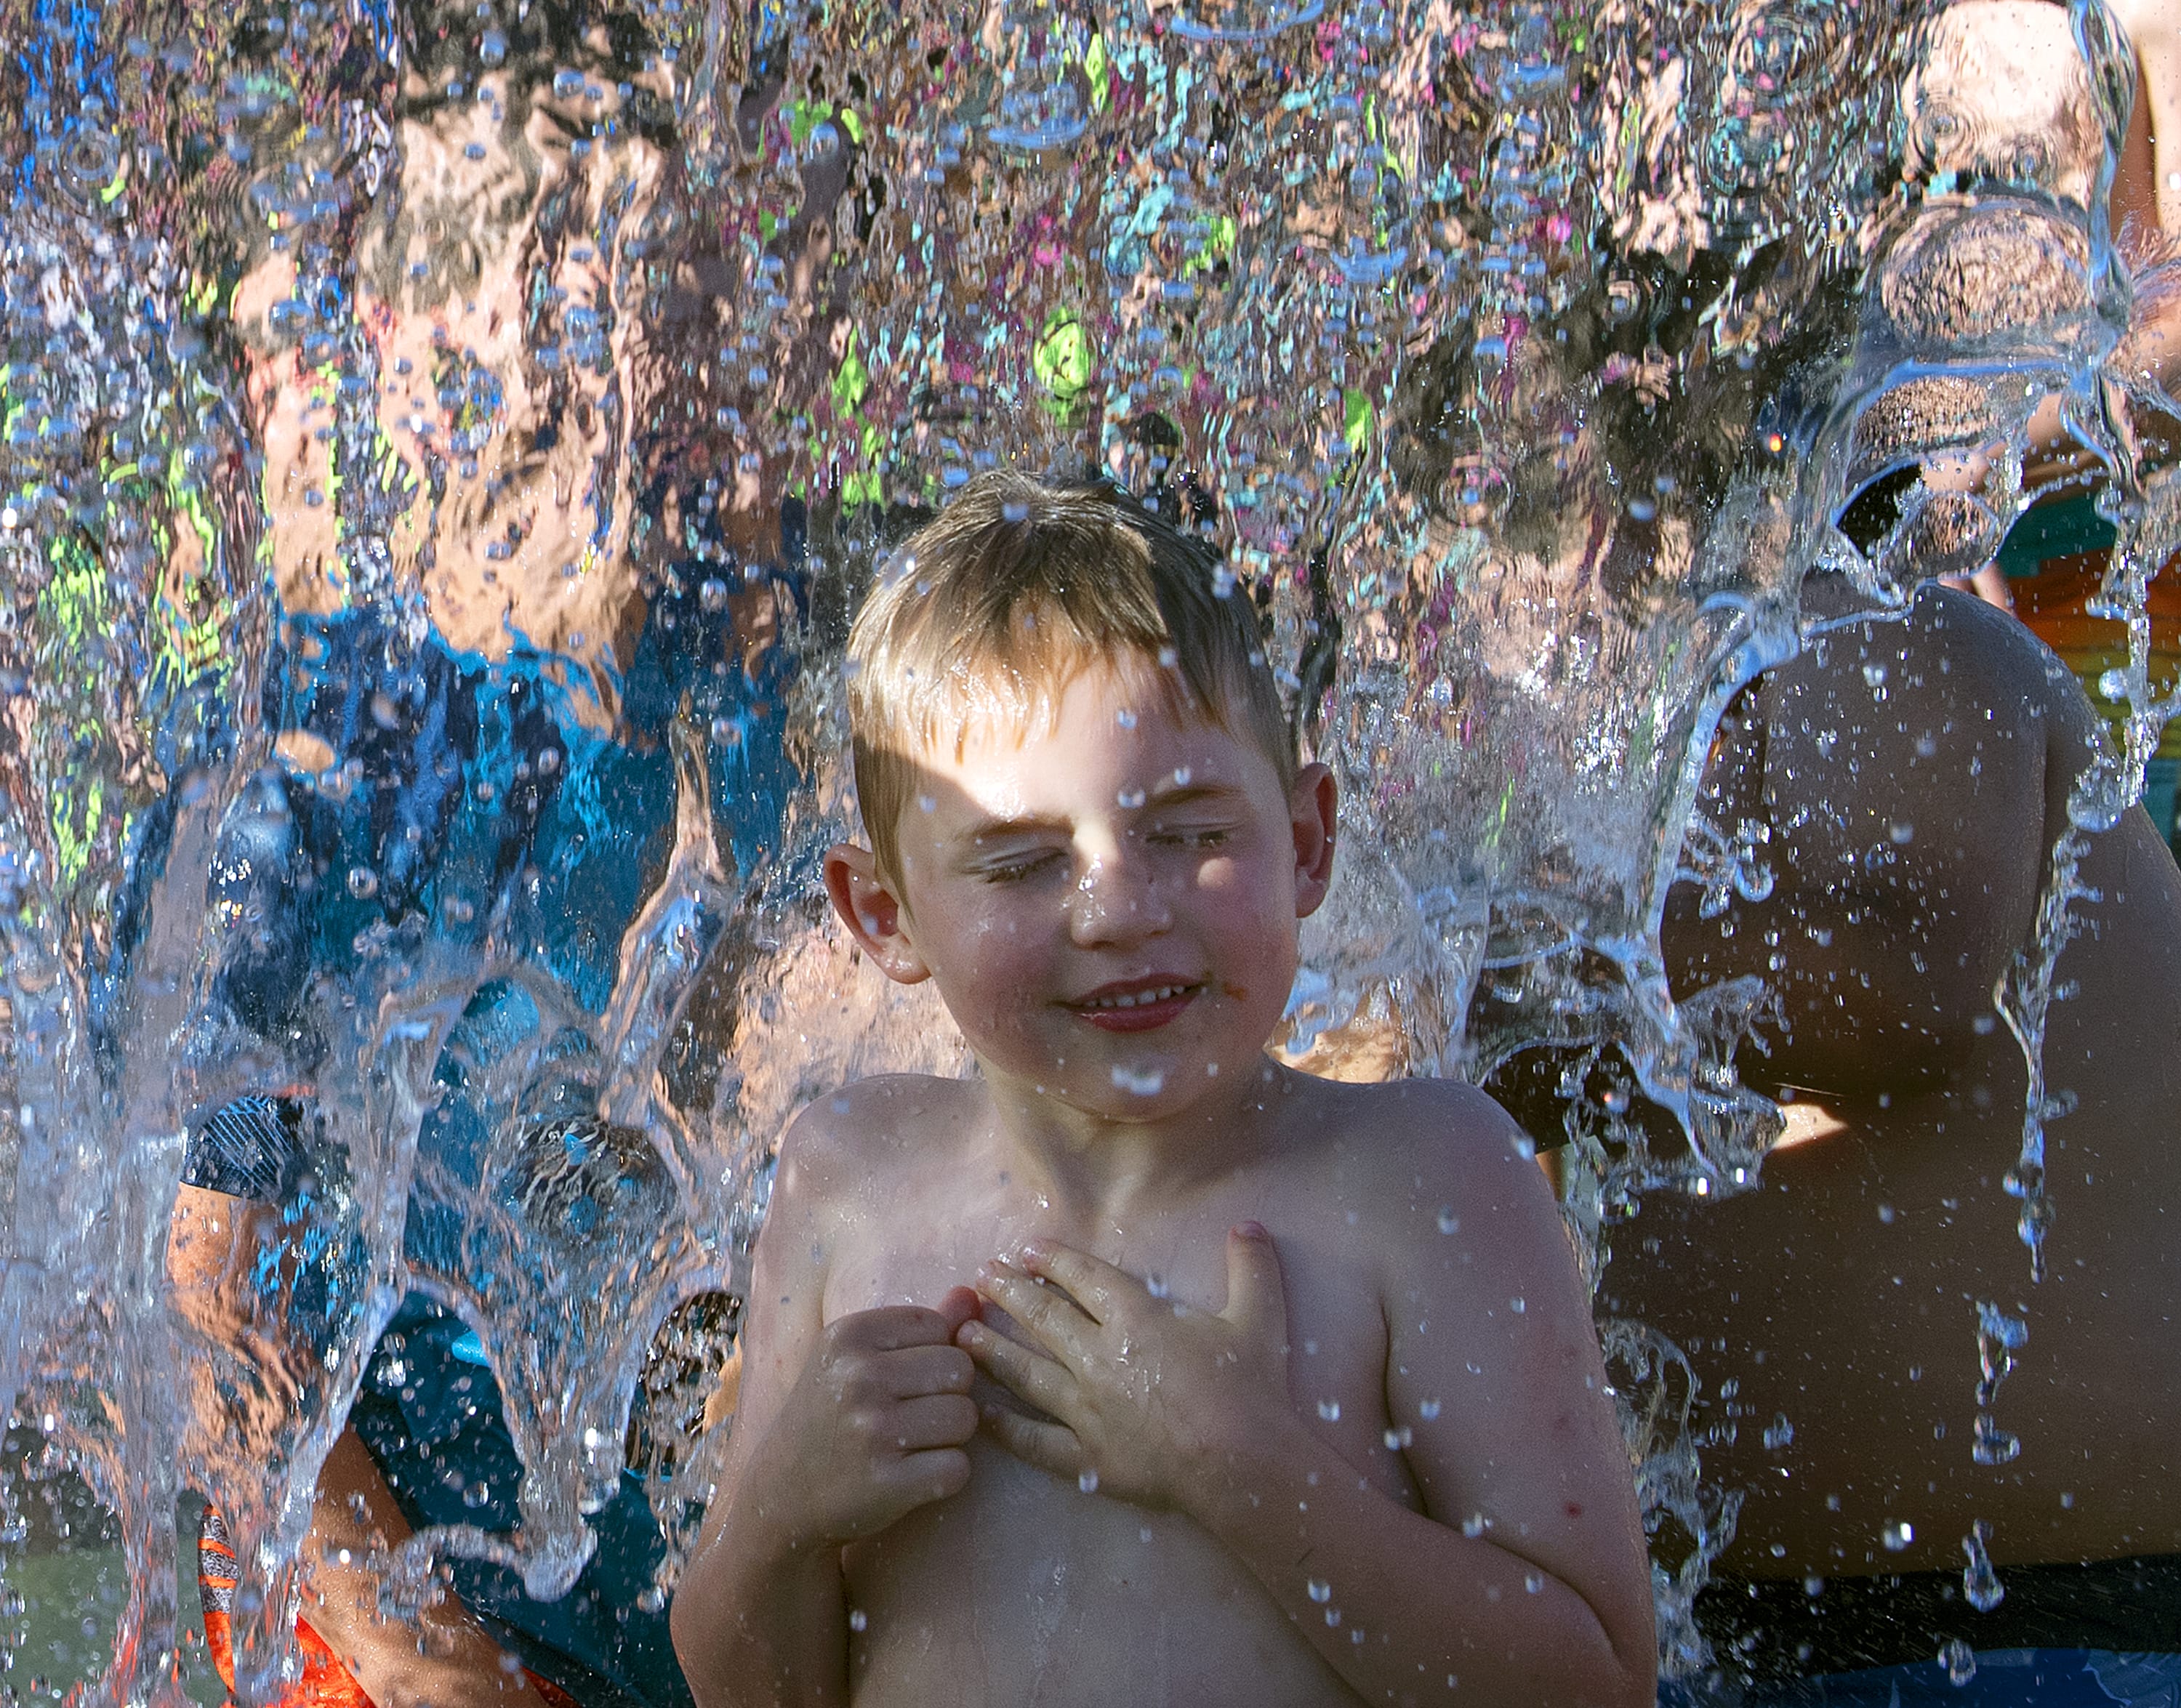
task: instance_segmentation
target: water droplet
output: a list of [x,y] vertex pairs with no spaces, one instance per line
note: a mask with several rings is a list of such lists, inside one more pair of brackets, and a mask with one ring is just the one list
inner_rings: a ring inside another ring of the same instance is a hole
[[368,866],[359,865],[351,868],[347,874],[347,887],[351,895],[359,900],[368,900],[377,894],[379,886],[378,874]]
[[1481,1512],[1473,1512],[1463,1519],[1461,1529],[1465,1537],[1474,1539],[1483,1534],[1488,1527],[1488,1521]]
[[1875,689],[1880,687],[1887,681],[1888,669],[1885,664],[1868,663],[1862,667],[1862,675],[1867,685]]
[[1518,1296],[1509,1298],[1509,1309],[1516,1314],[1519,1314],[1526,1313],[1526,1301],[1522,1297]]
[[2021,1454],[2021,1442],[2017,1435],[1999,1427],[1995,1419],[1988,1413],[1979,1413],[1975,1420],[1971,1456],[1978,1464],[1996,1466],[2011,1463]]
[[1974,1650],[1968,1643],[1958,1638],[1952,1638],[1941,1644],[1936,1660],[1945,1671],[1950,1683],[1957,1688],[1967,1685],[1977,1674],[1977,1660]]
[[1449,1209],[1443,1208],[1438,1213],[1437,1220],[1438,1230],[1443,1235],[1451,1235],[1459,1231],[1460,1225],[1459,1219]]
[[1337,1423],[1341,1414],[1341,1408],[1339,1401],[1321,1399],[1317,1405],[1317,1413],[1322,1420]]
[[700,601],[705,611],[715,614],[724,609],[728,601],[728,589],[725,581],[719,577],[710,577],[703,582],[700,588]]
[[1099,1477],[1096,1470],[1087,1468],[1079,1474],[1078,1482],[1079,1490],[1086,1495],[1096,1492],[1099,1485]]
[[1963,1575],[1963,1595],[1972,1607],[1980,1612],[1993,1611],[2003,1600],[2006,1594],[1989,1557],[1988,1546],[1991,1528],[1987,1520],[1974,1520],[1970,1534],[1962,1543],[1966,1562]]
[[848,1617],[848,1624],[852,1632],[861,1633],[866,1630],[868,1626],[868,1616],[863,1609],[857,1608],[849,1610]]
[[1880,1534],[1881,1544],[1886,1551],[1897,1552],[1905,1551],[1914,1540],[1913,1525],[1907,1520],[1890,1521],[1882,1527]]
[[1524,1586],[1527,1593],[1533,1595],[1540,1593],[1543,1586],[1543,1579],[1542,1574],[1532,1572],[1526,1572],[1524,1579]]
[[1418,1408],[1419,1416],[1427,1422],[1435,1420],[1440,1413],[1441,1402],[1434,1397],[1420,1402]]
[[1135,810],[1142,807],[1146,797],[1145,790],[1138,789],[1124,789],[1117,795],[1117,802],[1124,810]]
[[1006,502],[1002,506],[1002,519],[1010,523],[1020,523],[1028,520],[1029,510],[1027,504],[1017,500]]
[[1398,1427],[1390,1427],[1383,1432],[1383,1444],[1389,1451],[1402,1451],[1411,1446],[1413,1441],[1413,1430],[1408,1426],[1404,1425]]
[[1763,1432],[1762,1441],[1764,1447],[1771,1451],[1778,1451],[1791,1444],[1794,1438],[1793,1425],[1783,1413],[1776,1413],[1772,1422]]
[[1149,1097],[1157,1095],[1163,1088],[1164,1072],[1156,1067],[1137,1068],[1126,1064],[1115,1064],[1111,1072],[1112,1082],[1115,1087],[1139,1096]]
[[1328,1602],[1332,1593],[1329,1583],[1320,1579],[1311,1579],[1306,1582],[1306,1592],[1313,1603],[1323,1604]]

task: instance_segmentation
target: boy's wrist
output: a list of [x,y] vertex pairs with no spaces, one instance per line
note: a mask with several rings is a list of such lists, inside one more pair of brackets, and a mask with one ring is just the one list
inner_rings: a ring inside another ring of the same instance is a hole
[[837,1550],[841,1544],[829,1540],[805,1503],[792,1495],[799,1484],[793,1477],[769,1474],[754,1463],[726,1513],[720,1540],[748,1571],[767,1572],[807,1556]]
[[1206,1441],[1185,1467],[1177,1505],[1212,1535],[1228,1535],[1234,1525],[1270,1508],[1307,1500],[1308,1491],[1322,1476],[1321,1462],[1334,1458],[1300,1417],[1285,1405],[1239,1417]]

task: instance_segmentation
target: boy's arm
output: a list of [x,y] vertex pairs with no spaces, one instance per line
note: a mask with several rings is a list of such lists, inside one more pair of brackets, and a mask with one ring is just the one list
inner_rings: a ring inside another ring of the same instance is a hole
[[[1372,1486],[1302,1415],[1287,1383],[1285,1304],[1276,1248],[1262,1229],[1237,1229],[1229,1238],[1229,1302],[1217,1317],[1177,1314],[1122,1272],[1065,1248],[1046,1248],[988,1271],[984,1289],[1055,1356],[1041,1358],[972,1324],[959,1336],[991,1374],[1057,1419],[1054,1425],[988,1412],[987,1424],[1015,1453],[1060,1475],[1096,1471],[1102,1492],[1185,1512],[1245,1564],[1322,1656],[1365,1701],[1425,1700],[1456,1690],[1475,1700],[1650,1708],[1657,1667],[1648,1575],[1628,1463],[1610,1408],[1587,1304],[1549,1190],[1503,1112],[1466,1088],[1413,1085],[1377,1103],[1391,1118],[1379,1145],[1385,1173],[1373,1237],[1383,1242],[1389,1417],[1427,1506],[1420,1513]],[[1439,1231],[1449,1199],[1460,1209],[1455,1233]]]
[[1422,1514],[1368,1485],[1293,1408],[1263,1411],[1240,1436],[1222,1474],[1205,1479],[1203,1522],[1255,1574],[1354,1690],[1368,1700],[1428,1700],[1444,1690],[1477,1700],[1649,1708],[1655,1696],[1656,1651],[1649,1574],[1626,1450],[1612,1413],[1587,1303],[1550,1192],[1505,1113],[1466,1088],[1411,1086],[1400,1107],[1408,1143],[1388,1132],[1379,1218],[1389,1424],[1425,1502]]
[[743,1347],[738,1404],[718,1490],[671,1612],[675,1650],[701,1708],[737,1704],[846,1705],[848,1637],[840,1562],[844,1544],[882,1531],[913,1509],[958,1492],[969,1478],[965,1444],[976,1430],[972,1363],[952,1337],[975,1308],[974,1297],[958,1287],[935,1309],[904,1305],[861,1310],[825,1321],[822,1309],[833,1204],[850,1200],[868,1183],[846,1138],[856,1131],[853,1094],[831,1105],[845,1111],[834,1134],[831,1117],[807,1109],[784,1139],[772,1202],[756,1253]]
[[677,1588],[669,1621],[676,1655],[700,1708],[742,1702],[847,1705],[847,1632],[838,1547],[802,1545],[792,1487],[769,1486],[761,1470],[752,1474],[759,1449],[808,1360],[822,1327],[822,1248],[814,1246],[813,1162],[807,1112],[783,1139],[770,1205],[754,1254],[748,1313],[738,1336],[739,1391],[719,1484],[696,1549]]

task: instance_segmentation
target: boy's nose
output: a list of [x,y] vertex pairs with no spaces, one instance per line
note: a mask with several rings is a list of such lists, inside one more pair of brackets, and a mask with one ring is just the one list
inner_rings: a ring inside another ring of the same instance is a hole
[[1172,925],[1170,908],[1144,863],[1121,850],[1094,858],[1073,890],[1068,904],[1071,937],[1084,947],[1132,941],[1165,932]]

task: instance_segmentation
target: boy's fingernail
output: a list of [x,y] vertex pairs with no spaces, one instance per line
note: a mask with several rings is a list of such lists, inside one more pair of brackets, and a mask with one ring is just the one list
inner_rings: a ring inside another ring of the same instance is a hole
[[1269,1237],[1267,1231],[1261,1222],[1253,1220],[1245,1221],[1236,1226],[1234,1231],[1245,1239],[1262,1240]]

